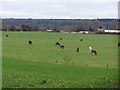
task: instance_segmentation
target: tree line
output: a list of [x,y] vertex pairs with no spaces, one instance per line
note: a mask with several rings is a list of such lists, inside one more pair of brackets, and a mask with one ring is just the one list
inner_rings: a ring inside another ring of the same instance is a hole
[[18,19],[8,18],[10,19],[6,18],[8,19],[2,19],[2,31],[40,31],[53,30],[55,32],[60,32],[58,31],[63,30],[67,32],[72,32],[87,31],[94,31],[94,32],[98,30],[99,27],[99,29],[120,30],[119,23],[120,25],[120,20],[118,19]]

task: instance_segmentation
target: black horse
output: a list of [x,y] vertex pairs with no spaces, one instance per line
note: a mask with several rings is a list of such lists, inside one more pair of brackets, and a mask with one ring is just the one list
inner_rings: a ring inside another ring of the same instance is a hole
[[119,41],[118,46],[120,46],[120,42]]
[[55,44],[56,47],[57,45],[60,46],[60,44],[61,43],[57,42]]
[[59,39],[62,40],[62,38]]
[[32,41],[29,41],[29,45],[32,45]]
[[81,43],[83,40],[84,39],[80,39]]
[[76,52],[79,52],[79,48],[77,48]]
[[5,36],[8,37],[8,34]]

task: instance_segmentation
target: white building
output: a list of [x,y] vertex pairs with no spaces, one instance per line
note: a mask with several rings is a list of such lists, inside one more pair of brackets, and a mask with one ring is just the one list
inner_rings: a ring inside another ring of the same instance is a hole
[[120,33],[120,30],[106,30],[103,32],[108,33],[117,33],[115,34]]
[[90,32],[88,31],[79,31],[79,33],[84,34],[88,34]]
[[98,31],[105,33],[111,33],[116,34],[120,33],[120,30],[110,30],[102,29],[98,29]]
[[53,32],[53,30],[45,30],[48,32]]

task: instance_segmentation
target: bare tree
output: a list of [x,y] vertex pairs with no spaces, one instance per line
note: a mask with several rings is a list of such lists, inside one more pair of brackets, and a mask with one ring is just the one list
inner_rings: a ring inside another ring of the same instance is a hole
[[14,26],[10,26],[9,30],[12,31],[16,31],[16,27]]
[[82,25],[82,29],[85,30],[89,30],[89,20],[86,19],[81,21]]
[[99,21],[95,19],[94,21],[93,19],[92,28],[95,32],[97,32],[97,31],[99,27]]
[[116,20],[112,20],[111,25],[112,25],[112,29],[115,30],[119,29],[118,28],[118,21]]

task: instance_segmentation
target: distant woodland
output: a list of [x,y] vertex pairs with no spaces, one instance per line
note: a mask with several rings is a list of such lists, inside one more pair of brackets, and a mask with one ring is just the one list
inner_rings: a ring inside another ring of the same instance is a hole
[[8,19],[1,19],[2,21],[2,25],[1,30],[4,31],[40,31],[53,30],[55,32],[60,32],[60,30],[62,30],[68,32],[74,32],[85,31],[89,31],[93,32],[92,31],[96,32],[99,29],[117,30],[120,30],[120,20],[118,19],[18,19],[8,18],[10,19],[6,18]]

